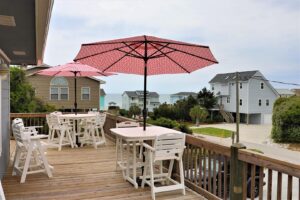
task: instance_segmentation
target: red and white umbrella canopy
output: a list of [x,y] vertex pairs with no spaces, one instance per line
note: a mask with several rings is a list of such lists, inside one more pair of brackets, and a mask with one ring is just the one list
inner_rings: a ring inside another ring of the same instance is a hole
[[218,63],[214,57],[208,46],[198,45],[150,36],[137,36],[133,37],[99,42],[86,44],[82,44],[80,51],[74,60],[97,68],[104,72],[115,72],[144,75],[145,58],[147,58],[147,75],[167,74],[190,73],[201,68]]
[[114,75],[111,73],[103,72],[100,70],[95,68],[88,65],[77,62],[71,62],[73,63],[69,63],[62,65],[60,65],[46,69],[38,71],[37,74],[41,75],[50,76],[56,76],[73,77],[75,76],[75,72],[77,77],[81,77],[98,76],[105,76]]

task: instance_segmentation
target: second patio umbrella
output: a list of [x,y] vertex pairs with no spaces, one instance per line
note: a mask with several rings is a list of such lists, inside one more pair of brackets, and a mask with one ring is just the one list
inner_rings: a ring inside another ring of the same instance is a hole
[[144,75],[144,100],[143,119],[144,131],[146,128],[146,122],[147,112],[146,108],[147,88],[147,76],[150,75],[165,74],[190,73],[196,70],[213,64],[218,63],[211,52],[208,46],[199,45],[144,35],[133,37],[99,42],[86,44],[82,44],[81,48],[74,61],[79,61],[82,63],[88,64],[97,68],[104,72],[118,72],[123,73]]
[[38,71],[37,74],[41,75],[50,76],[57,76],[70,77],[74,77],[75,90],[74,92],[75,96],[74,109],[76,115],[77,113],[77,77],[81,77],[100,76],[105,76],[114,75],[111,73],[105,73],[95,68],[88,65],[79,63],[77,62],[72,62],[74,63],[69,63],[62,65],[60,65],[46,69]]

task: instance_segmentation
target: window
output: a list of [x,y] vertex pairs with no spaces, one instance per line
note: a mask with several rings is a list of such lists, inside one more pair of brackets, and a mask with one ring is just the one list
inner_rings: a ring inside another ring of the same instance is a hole
[[59,88],[51,87],[50,92],[51,100],[59,100]]
[[258,105],[261,106],[262,102],[262,101],[263,100],[259,99]]
[[227,103],[230,103],[230,97],[227,97]]
[[242,89],[242,83],[240,83],[240,89]]
[[69,94],[68,81],[63,77],[55,77],[51,80],[50,85],[50,100],[68,100],[69,98]]
[[90,100],[90,88],[88,87],[82,87],[81,90],[81,99],[84,100]]
[[265,83],[261,82],[260,87],[262,89],[264,89],[264,84]]
[[60,90],[60,100],[68,100],[68,88],[66,87],[61,87]]
[[212,91],[214,91],[214,85],[212,85]]
[[242,99],[240,99],[240,106],[242,106]]
[[266,106],[269,106],[269,99],[266,99]]
[[234,83],[231,83],[232,86],[234,86]]

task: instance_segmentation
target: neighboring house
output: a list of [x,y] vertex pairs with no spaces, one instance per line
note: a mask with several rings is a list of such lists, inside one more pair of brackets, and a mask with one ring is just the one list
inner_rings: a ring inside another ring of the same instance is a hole
[[295,96],[295,93],[292,91],[288,89],[276,89],[276,90],[280,97],[288,97]]
[[[73,111],[74,107],[75,96],[74,91],[74,77],[42,76],[35,73],[40,70],[49,68],[50,66],[43,64],[43,65],[27,68],[26,72],[28,80],[31,84],[35,90],[35,95],[39,98],[44,102],[55,106],[57,109],[68,112]],[[99,110],[100,94],[100,86],[105,83],[104,81],[97,79],[93,77],[77,77],[77,102],[79,111],[85,111],[93,109]]]
[[189,97],[190,96],[195,97],[193,98],[197,98],[197,93],[193,92],[177,92],[179,93],[171,94],[170,97],[170,103],[173,104],[177,102],[179,100],[181,100]]
[[99,104],[100,106],[100,110],[104,110],[105,108],[105,98],[106,94],[104,90],[105,89],[100,89],[100,100]]
[[295,93],[296,96],[300,96],[300,89],[297,88],[290,90]]
[[[239,73],[239,100],[240,116],[241,122],[253,124],[270,124],[272,120],[272,114],[273,104],[279,96],[277,92],[269,82],[264,77],[261,72],[257,71],[245,71]],[[224,74],[218,74],[209,82],[211,87],[211,91],[213,91],[217,98],[220,111],[224,111],[235,116],[236,110],[236,73],[226,73]]]
[[[125,91],[122,95],[122,108],[126,110],[129,110],[130,107],[134,105],[136,105],[143,109],[144,101],[144,91]],[[160,105],[159,98],[159,94],[155,92],[147,92],[146,100],[146,104],[148,111],[152,112],[154,108],[156,108]]]
[[7,169],[10,159],[10,120],[9,116],[10,112],[10,90],[8,65],[34,65],[42,63],[45,47],[50,18],[53,4],[53,0],[45,0],[41,1],[29,0],[16,1],[6,0],[1,0],[0,3],[0,179],[2,179],[3,175],[7,173]]

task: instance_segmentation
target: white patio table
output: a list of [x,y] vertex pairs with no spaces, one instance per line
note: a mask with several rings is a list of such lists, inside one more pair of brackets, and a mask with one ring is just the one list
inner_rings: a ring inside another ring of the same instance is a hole
[[[121,169],[126,169],[125,178],[128,181],[133,184],[136,189],[138,188],[138,184],[136,181],[136,168],[137,164],[136,155],[136,143],[138,142],[142,142],[146,140],[155,140],[156,136],[169,133],[179,133],[183,134],[184,133],[175,130],[158,126],[148,126],[144,132],[143,127],[118,128],[114,128],[110,129],[112,134],[113,134],[117,137],[124,140],[129,143],[132,142],[133,151],[132,166],[133,167],[130,167],[129,162],[130,164],[130,159],[129,148],[127,148],[127,162],[126,166],[122,165],[124,163],[120,162],[117,164],[119,164]],[[132,177],[130,177],[130,168],[133,168],[132,169]]]
[[78,133],[78,129],[77,125],[79,124],[78,122],[85,119],[95,118],[96,116],[96,114],[88,113],[90,114],[65,114],[59,115],[59,118],[62,119],[69,120],[74,122],[73,125],[73,135],[76,136],[76,144],[77,146],[81,143],[79,143]]

